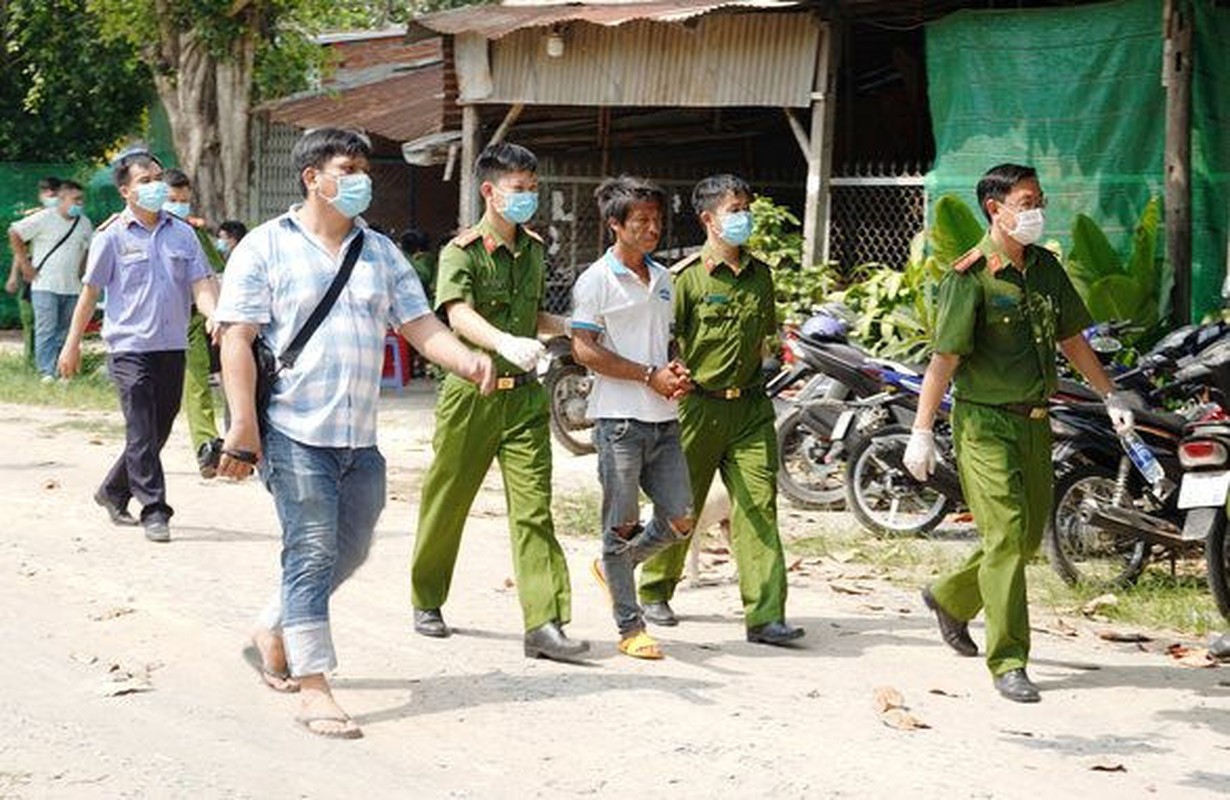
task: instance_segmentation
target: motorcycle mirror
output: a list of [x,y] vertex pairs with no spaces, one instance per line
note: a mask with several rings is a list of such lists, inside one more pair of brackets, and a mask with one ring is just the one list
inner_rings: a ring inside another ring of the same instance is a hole
[[1117,339],[1111,336],[1096,335],[1089,340],[1090,347],[1096,352],[1100,354],[1108,354],[1117,352],[1123,349],[1122,343]]

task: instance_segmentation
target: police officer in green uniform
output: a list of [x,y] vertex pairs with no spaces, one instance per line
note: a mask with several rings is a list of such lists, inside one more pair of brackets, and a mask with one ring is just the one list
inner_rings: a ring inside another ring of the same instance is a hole
[[564,334],[563,319],[539,311],[545,288],[545,249],[541,238],[522,226],[537,210],[537,160],[529,150],[507,142],[487,147],[476,160],[475,173],[486,207],[480,222],[451,241],[440,253],[434,304],[447,314],[451,327],[467,342],[497,355],[497,391],[484,398],[467,381],[446,377],[436,406],[435,457],[425,476],[411,570],[415,630],[424,636],[445,637],[451,633],[440,612],[448,594],[466,516],[493,459],[498,459],[505,487],[516,581],[525,622],[525,655],[568,661],[588,651],[588,643],[568,639],[561,627],[570,621],[570,586],[566,558],[555,536],[551,512],[551,461],[548,399],[534,369],[546,352],[536,333]]
[[926,371],[914,428],[904,459],[906,468],[922,481],[933,471],[936,457],[932,429],[935,413],[950,381],[954,381],[952,422],[958,472],[982,542],[961,568],[922,590],[925,604],[936,613],[943,640],[962,655],[977,656],[977,647],[968,633],[968,622],[982,609],[986,623],[986,660],[998,692],[1015,702],[1037,702],[1041,697],[1026,672],[1030,637],[1024,568],[1038,548],[1052,502],[1051,440],[1046,403],[1056,389],[1055,345],[1103,397],[1117,430],[1131,429],[1133,395],[1115,390],[1081,332],[1092,320],[1059,262],[1049,251],[1036,245],[1043,232],[1045,199],[1034,168],[1004,163],[989,170],[977,185],[978,202],[990,224],[986,236],[943,276],[939,288],[934,354]]
[[[680,436],[689,471],[696,509],[702,509],[715,473],[720,473],[732,501],[731,544],[737,567],[749,642],[780,645],[802,637],[804,630],[785,623],[786,569],[777,524],[776,497],[777,450],[773,407],[763,390],[760,373],[766,339],[776,331],[775,297],[770,267],[754,259],[742,246],[751,235],[750,186],[734,175],[715,175],[701,181],[693,190],[692,203],[708,238],[699,253],[675,265],[675,330],[681,358],[693,376],[694,390],[679,402]],[[659,625],[675,625],[678,621],[669,603],[683,572],[688,542],[670,546],[644,563],[639,590],[645,618]]]

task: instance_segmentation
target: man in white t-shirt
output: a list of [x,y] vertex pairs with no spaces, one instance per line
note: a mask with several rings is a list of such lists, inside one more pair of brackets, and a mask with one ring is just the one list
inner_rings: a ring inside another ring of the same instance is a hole
[[9,239],[15,262],[24,277],[31,285],[31,303],[33,307],[35,364],[44,381],[55,380],[57,357],[68,333],[74,308],[81,290],[81,275],[93,230],[91,222],[83,213],[83,189],[75,181],[60,181],[56,204],[16,221],[9,227]]
[[[603,556],[592,564],[593,575],[609,592],[620,636],[619,651],[636,658],[656,659],[663,657],[658,643],[646,633],[642,611],[637,601],[633,573],[637,564],[668,546],[687,538],[695,525],[689,475],[680,443],[676,399],[691,390],[690,376],[681,362],[671,358],[674,303],[670,272],[649,257],[660,240],[665,196],[661,189],[641,179],[622,177],[605,181],[596,191],[600,217],[614,234],[614,245],[579,277],[573,289],[572,337],[574,358],[596,374],[588,405],[588,415],[596,421],[594,432],[602,488]],[[641,525],[638,491],[642,489],[654,504],[653,519]]]

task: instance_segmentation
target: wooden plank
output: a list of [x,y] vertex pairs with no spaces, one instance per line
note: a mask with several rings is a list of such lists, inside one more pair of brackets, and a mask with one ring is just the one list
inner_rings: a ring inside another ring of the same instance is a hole
[[1165,211],[1166,257],[1174,272],[1174,286],[1172,296],[1172,321],[1177,326],[1190,322],[1192,301],[1191,248],[1191,189],[1190,185],[1191,117],[1192,16],[1188,0],[1166,0],[1163,15],[1166,38],[1164,50],[1163,80],[1166,91],[1165,183]]
[[830,187],[833,136],[835,117],[836,83],[840,39],[839,30],[834,23],[826,22],[822,24],[820,43],[816,61],[815,88],[812,97],[812,115],[807,157],[808,166],[805,190],[805,205],[803,225],[804,241],[802,264],[804,268],[827,262],[829,255],[829,236],[831,200]]

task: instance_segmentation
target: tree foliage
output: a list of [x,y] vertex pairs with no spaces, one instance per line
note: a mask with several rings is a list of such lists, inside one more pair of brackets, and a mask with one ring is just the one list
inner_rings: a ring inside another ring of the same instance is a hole
[[130,42],[102,37],[102,21],[87,7],[87,0],[0,0],[0,28],[3,32],[4,46],[0,51],[0,160],[20,162],[77,162],[97,160],[124,135],[138,127],[152,91],[151,76]]

